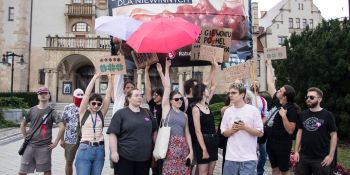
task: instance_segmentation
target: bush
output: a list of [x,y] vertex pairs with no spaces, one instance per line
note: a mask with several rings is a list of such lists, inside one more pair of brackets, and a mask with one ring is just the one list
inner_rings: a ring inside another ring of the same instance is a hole
[[224,105],[224,102],[220,102],[218,103],[214,103],[210,105],[209,106],[209,107],[211,110],[214,116],[215,122],[215,126],[217,127],[220,121],[221,117],[221,109]]
[[9,97],[13,96],[15,97],[22,98],[24,102],[26,102],[28,106],[34,106],[38,104],[38,102],[37,93],[33,92],[15,92],[12,94],[8,92],[0,92],[0,98],[3,97]]
[[221,102],[225,102],[225,100],[227,96],[226,94],[214,94],[210,102],[210,104],[220,103]]
[[25,108],[29,108],[28,104],[27,103],[23,101],[23,98],[13,97],[0,97],[0,108],[4,108],[6,109],[11,108],[9,109],[13,108],[11,109],[17,108],[21,109]]
[[18,127],[19,125],[10,121],[5,120],[3,117],[3,115],[1,111],[0,112],[0,128],[14,127]]

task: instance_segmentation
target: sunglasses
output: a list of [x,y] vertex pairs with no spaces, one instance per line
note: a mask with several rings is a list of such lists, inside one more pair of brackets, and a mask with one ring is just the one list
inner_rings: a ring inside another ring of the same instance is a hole
[[100,106],[103,104],[99,102],[92,102],[91,105],[93,106],[97,106],[95,105]]
[[238,93],[239,92],[228,92],[227,95],[234,95]]
[[306,101],[307,99],[314,100],[315,98],[319,98],[318,97],[312,96],[305,96]]
[[178,102],[179,100],[183,101],[185,99],[182,97],[178,98],[173,98],[174,101]]
[[40,92],[42,93],[38,93],[38,95],[47,95],[49,93],[47,92]]

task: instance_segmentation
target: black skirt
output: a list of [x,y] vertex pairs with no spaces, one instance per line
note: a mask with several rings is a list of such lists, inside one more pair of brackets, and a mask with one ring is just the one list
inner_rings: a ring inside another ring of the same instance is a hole
[[194,143],[193,146],[194,153],[197,161],[197,164],[205,164],[218,160],[218,136],[215,134],[203,134],[203,138],[209,155],[209,158],[207,159],[202,159],[202,155],[203,151],[198,142]]

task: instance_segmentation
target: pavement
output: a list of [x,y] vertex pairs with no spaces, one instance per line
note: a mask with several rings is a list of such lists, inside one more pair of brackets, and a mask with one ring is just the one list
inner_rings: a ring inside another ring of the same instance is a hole
[[[0,175],[9,175],[18,174],[19,169],[20,165],[21,156],[17,154],[19,148],[23,142],[23,139],[19,128],[8,128],[4,129],[0,129],[0,148],[1,152],[0,157]],[[65,163],[64,152],[63,148],[58,145],[52,152],[52,170],[53,174],[65,174]],[[109,147],[108,149],[109,142],[108,135],[104,134],[105,142],[106,142],[105,146],[106,152],[105,162],[102,174],[105,175],[113,175],[113,170],[109,166]],[[214,171],[214,175],[221,175],[222,165],[222,153],[221,155],[222,150],[219,150],[219,159],[216,164],[215,170]],[[271,174],[271,169],[268,161],[265,166],[266,171],[265,174]],[[58,127],[53,130],[53,139],[57,135]],[[75,173],[75,166],[74,168],[74,175]],[[107,128],[104,128],[105,132]],[[39,173],[33,173],[36,174],[41,174]]]

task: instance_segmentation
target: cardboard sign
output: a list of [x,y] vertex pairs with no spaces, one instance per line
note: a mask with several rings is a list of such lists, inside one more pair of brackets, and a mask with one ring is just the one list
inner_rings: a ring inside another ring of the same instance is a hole
[[264,52],[265,58],[273,60],[283,59],[287,59],[286,48],[284,45],[283,47],[269,48],[264,48]]
[[96,68],[96,72],[100,72],[101,74],[102,75],[115,74],[119,75],[126,74],[126,68],[125,59],[124,55],[119,52],[118,51],[117,55],[111,56],[107,56],[96,59],[96,64],[95,62]]
[[242,79],[251,78],[252,76],[252,64],[254,64],[254,62],[252,61],[247,61],[247,62],[230,67],[223,70],[224,71],[225,79],[226,82],[231,83],[235,81],[237,79],[241,80]]
[[151,65],[155,63],[159,62],[159,61],[158,57],[156,53],[137,53],[133,51],[131,53],[137,68],[140,69],[144,69],[146,66],[146,64]]
[[224,48],[210,46],[206,45],[194,44],[192,45],[191,56],[191,61],[195,61],[202,60],[211,62],[214,59],[214,57],[217,62],[221,63],[223,62]]
[[197,40],[197,44],[206,45],[223,48],[224,49],[223,62],[228,62],[230,55],[230,51],[229,47],[231,46],[232,30],[231,28],[227,28],[209,27],[202,27],[202,29],[200,35]]

